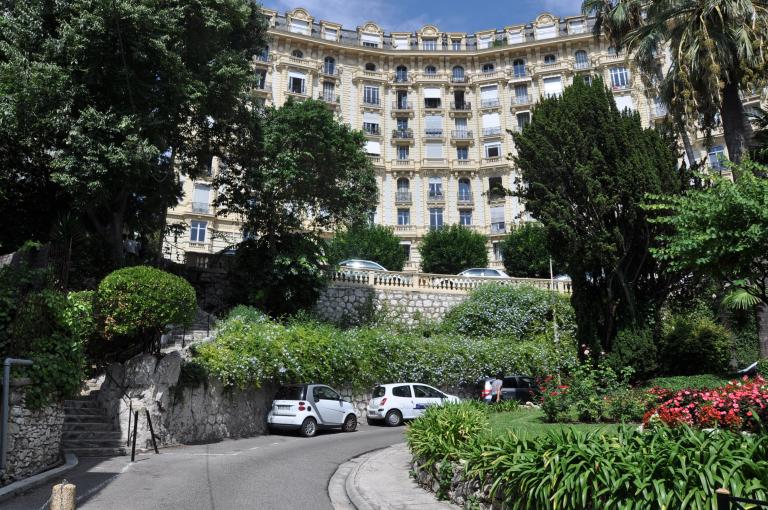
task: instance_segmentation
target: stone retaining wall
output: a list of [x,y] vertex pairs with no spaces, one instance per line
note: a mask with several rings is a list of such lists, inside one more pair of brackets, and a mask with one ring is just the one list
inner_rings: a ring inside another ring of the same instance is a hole
[[52,404],[38,410],[31,410],[26,406],[24,387],[30,383],[26,381],[12,383],[10,398],[8,439],[6,463],[7,470],[0,475],[0,487],[50,469],[61,462],[61,441],[64,418],[63,403]]
[[404,323],[411,324],[420,319],[439,320],[452,308],[467,299],[468,294],[459,294],[417,291],[404,289],[385,289],[352,285],[337,284],[329,285],[321,294],[315,306],[316,313],[323,319],[334,323],[355,324],[364,322],[375,314],[390,313]]

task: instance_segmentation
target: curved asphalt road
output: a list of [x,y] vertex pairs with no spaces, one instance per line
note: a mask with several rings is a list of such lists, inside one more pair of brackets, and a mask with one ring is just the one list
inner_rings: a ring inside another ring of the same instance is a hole
[[[152,509],[217,510],[328,510],[332,508],[327,489],[329,480],[339,465],[365,452],[402,442],[404,429],[362,425],[354,433],[320,432],[316,437],[307,439],[291,435],[270,435],[238,440],[227,440],[220,443],[162,449],[160,455],[140,454],[132,465],[127,457],[108,459],[81,459],[79,466],[65,478],[77,485],[78,510],[148,510]],[[46,503],[52,483],[43,488],[0,504],[3,510],[35,510],[48,508]]]

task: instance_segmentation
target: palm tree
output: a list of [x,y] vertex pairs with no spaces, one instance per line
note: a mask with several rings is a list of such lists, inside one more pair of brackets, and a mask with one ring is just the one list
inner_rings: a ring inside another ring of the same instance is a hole
[[584,0],[582,7],[584,14],[596,16],[595,32],[606,36],[616,48],[625,47],[635,55],[635,61],[645,73],[652,75],[657,67],[658,57],[666,53],[670,59],[669,71],[659,82],[660,96],[668,105],[677,122],[689,127],[699,127],[708,135],[721,119],[725,140],[731,160],[739,162],[748,150],[751,132],[739,94],[741,88],[760,84],[765,81],[766,56],[764,46],[768,37],[768,0]]

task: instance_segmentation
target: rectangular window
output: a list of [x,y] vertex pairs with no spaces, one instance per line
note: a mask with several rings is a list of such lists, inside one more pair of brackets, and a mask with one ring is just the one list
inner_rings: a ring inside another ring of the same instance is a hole
[[289,78],[289,92],[300,94],[304,94],[306,90],[305,85],[305,80],[302,78],[293,76]]
[[433,200],[438,199],[442,199],[443,197],[442,182],[440,177],[429,177],[428,186],[428,197]]
[[486,86],[480,88],[481,107],[495,107],[499,105],[498,86]]
[[[400,245],[403,252],[405,256],[405,259],[406,263],[410,261],[411,257],[411,243],[401,243]],[[410,387],[408,386],[403,387],[408,389],[408,395],[406,396],[410,397]],[[396,388],[393,389],[393,395],[397,395],[394,391],[398,389]]]
[[500,117],[499,113],[495,112],[495,113],[482,114],[482,119],[483,136],[493,136],[501,134]]
[[193,192],[192,204],[193,212],[204,213],[208,213],[210,205],[210,192],[211,188],[210,185],[204,184],[195,184]]
[[438,142],[436,143],[431,143],[429,142],[424,144],[425,150],[425,154],[426,158],[431,159],[443,159],[443,144]]
[[381,151],[380,142],[371,140],[367,140],[365,143],[365,150],[367,154],[374,156],[381,156]]
[[322,99],[328,102],[336,102],[335,91],[335,84],[329,81],[325,81],[323,84]]
[[610,69],[611,83],[614,90],[619,89],[625,89],[629,87],[629,70],[625,67],[612,67]]
[[265,88],[266,82],[266,71],[264,70],[257,70],[255,71],[256,83],[256,88],[263,90]]
[[406,117],[398,117],[396,120],[397,130],[403,131],[408,129],[408,118]]
[[290,31],[296,33],[304,35],[309,35],[309,22],[301,20],[291,19],[290,24]]
[[493,177],[489,177],[488,181],[489,185],[489,199],[492,200],[503,198],[505,194],[502,181],[502,177],[498,176]]
[[485,157],[490,159],[497,158],[501,157],[501,144],[497,143],[484,144],[484,149]]
[[503,261],[503,257],[502,242],[498,241],[494,241],[492,244],[494,261],[499,262]]
[[543,82],[544,84],[544,92],[546,97],[558,97],[562,94],[562,90],[563,90],[561,77],[556,77],[544,78]]
[[403,226],[410,225],[410,209],[397,209],[398,221],[398,225]]
[[524,84],[520,85],[515,85],[515,98],[518,104],[524,104],[529,102],[528,93],[528,86]]
[[504,206],[502,205],[500,206],[495,206],[490,208],[491,224],[491,233],[494,234],[504,233],[506,230],[505,226],[504,211]]
[[530,122],[530,113],[528,112],[517,113],[516,117],[517,123],[517,127],[518,131],[522,131]]
[[397,156],[398,160],[408,160],[409,158],[409,146],[405,145],[398,145],[397,148]]
[[724,162],[728,160],[725,155],[725,148],[722,146],[714,146],[709,150],[708,155],[708,161],[711,168],[720,170],[725,168]]
[[367,134],[371,134],[376,135],[380,134],[380,115],[376,113],[368,112],[363,112],[363,129]]
[[405,91],[397,91],[396,100],[396,107],[400,109],[408,109],[408,93]]
[[337,29],[333,29],[325,27],[324,32],[323,38],[326,40],[335,41],[337,40],[338,33]]
[[443,227],[443,208],[429,208],[430,226],[430,230],[435,230]]
[[360,37],[361,37],[361,41],[363,46],[368,47],[379,47],[380,41],[381,43],[381,38],[378,34],[374,34],[362,33]]
[[423,50],[428,51],[433,51],[437,50],[437,40],[435,39],[423,39],[422,42],[423,46]]
[[556,37],[557,33],[556,32],[556,25],[553,24],[551,25],[537,27],[536,31],[537,39],[541,40],[542,39],[547,39]]
[[464,161],[468,160],[468,147],[457,147],[456,151],[457,155],[457,160]]
[[425,134],[428,136],[442,136],[443,132],[442,124],[443,120],[442,116],[438,115],[426,115],[425,118]]
[[204,243],[206,238],[207,222],[205,221],[191,221],[190,237],[190,241],[197,243]]
[[459,39],[452,39],[451,46],[452,44],[452,50],[455,51],[460,51],[461,49],[461,40]]
[[424,88],[423,91],[425,104],[425,108],[441,108],[441,93],[440,88],[432,87]]
[[462,132],[466,132],[468,129],[467,118],[463,117],[458,117],[454,119],[455,129],[457,131]]
[[459,221],[460,225],[467,226],[472,225],[472,209],[459,209]]
[[364,103],[372,105],[380,105],[379,87],[365,85],[363,91],[364,95],[363,99]]

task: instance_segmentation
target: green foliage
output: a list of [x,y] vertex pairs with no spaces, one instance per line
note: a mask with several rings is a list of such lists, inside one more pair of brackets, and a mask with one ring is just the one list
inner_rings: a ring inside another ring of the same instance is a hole
[[[546,229],[538,223],[526,223],[520,227],[513,229],[504,240],[502,246],[502,252],[505,270],[511,277],[550,278],[550,256],[547,248]],[[553,265],[553,270],[556,275],[560,272],[559,267]]]
[[710,389],[721,388],[728,384],[729,380],[719,375],[701,374],[702,375],[684,376],[658,377],[648,381],[646,386],[652,388],[663,388],[675,392],[688,389]]
[[219,334],[213,342],[199,345],[194,359],[225,384],[238,387],[259,386],[263,381],[300,382],[319,380],[338,386],[366,389],[379,382],[402,380],[416,380],[442,387],[454,387],[464,382],[475,382],[479,377],[502,371],[523,373],[539,376],[553,372],[557,366],[574,364],[575,355],[569,342],[562,342],[558,348],[548,338],[540,337],[519,339],[503,338],[477,338],[448,334],[435,334],[425,337],[416,332],[376,327],[366,327],[341,330],[330,325],[306,320],[293,320],[283,325],[262,315],[239,307],[219,324]]
[[323,259],[323,240],[307,234],[290,234],[276,238],[263,237],[255,240],[247,240],[240,244],[235,256],[235,261],[228,275],[232,293],[228,298],[232,304],[246,304],[255,306],[274,316],[292,314],[312,307],[325,284],[326,275],[322,269]]
[[632,367],[635,379],[643,380],[654,374],[657,369],[657,352],[653,332],[648,329],[638,331],[627,329],[619,332],[614,341],[613,349],[605,361],[617,372],[626,367]]
[[168,324],[182,325],[192,323],[196,310],[196,300],[194,288],[182,278],[154,268],[145,266],[135,266],[117,270],[105,277],[99,285],[95,295],[96,313],[103,336],[107,339],[115,337],[134,337],[140,342],[149,340],[140,336],[161,333]]
[[157,2],[153,0],[80,0],[73,2],[14,2],[6,5],[0,20],[0,96],[5,99],[0,105],[0,168],[0,213],[26,219],[0,226],[0,244],[16,243],[24,233],[46,238],[59,212],[70,211],[88,231],[89,238],[99,238],[114,267],[122,260],[122,233],[127,230],[145,233],[162,229],[165,210],[179,201],[180,189],[173,173],[177,170],[193,176],[201,173],[218,150],[225,150],[239,125],[234,120],[239,110],[256,108],[247,92],[255,82],[250,59],[260,51],[265,41],[266,23],[255,4],[246,0],[177,2]]
[[574,331],[573,311],[566,297],[530,286],[513,286],[499,285],[491,283],[474,289],[467,300],[451,309],[445,316],[441,327],[445,331],[467,335],[490,336],[497,335],[524,338],[529,336],[551,332],[552,310],[554,305],[557,314],[558,326],[566,338]]
[[23,369],[32,378],[33,384],[26,389],[27,403],[33,408],[41,407],[52,401],[58,401],[75,395],[79,390],[83,378],[85,361],[83,351],[82,326],[76,322],[81,310],[76,303],[68,302],[67,297],[57,291],[44,290],[36,293],[29,294],[21,304],[10,331],[15,340],[16,356],[33,360],[33,366]]
[[459,447],[476,437],[488,431],[489,426],[487,405],[474,402],[465,402],[461,403],[450,403],[439,406],[430,406],[421,417],[412,423],[405,433],[409,446],[416,457],[426,460],[426,466],[439,462],[450,460],[459,461],[457,454]]
[[41,290],[50,286],[51,276],[49,272],[44,270],[32,269],[24,262],[16,266],[7,266],[0,268],[0,354],[3,358],[19,352],[19,348],[15,344],[15,339],[9,334],[11,326],[18,312],[19,307],[29,293]]
[[421,270],[426,273],[449,274],[454,274],[473,267],[486,267],[488,263],[488,256],[485,236],[460,225],[451,225],[438,229],[432,230],[425,235],[420,244],[419,249],[421,256]]
[[679,279],[663,273],[662,268],[648,253],[649,246],[653,246],[657,229],[648,223],[645,211],[640,207],[647,193],[678,193],[689,181],[677,169],[677,159],[672,149],[673,144],[653,129],[643,129],[638,115],[618,112],[612,94],[598,78],[589,86],[577,78],[571,87],[566,88],[561,98],[544,99],[537,104],[530,124],[520,133],[513,134],[518,153],[514,158],[524,183],[515,193],[526,203],[526,210],[545,227],[547,235],[547,248],[554,260],[573,280],[572,303],[575,309],[579,344],[588,344],[596,351],[610,351],[613,339],[619,330],[631,327],[643,329]]
[[398,237],[394,235],[393,228],[380,225],[361,224],[351,227],[345,231],[337,233],[329,245],[327,259],[329,264],[333,265],[345,259],[354,258],[375,261],[391,271],[402,271],[406,258]]
[[669,321],[661,341],[659,361],[663,372],[672,375],[688,375],[717,373],[721,374],[726,372],[730,361],[733,338],[728,330],[706,317],[675,316]]
[[768,360],[764,359],[760,359],[757,363],[758,363],[756,369],[758,374],[764,377],[768,377]]
[[488,407],[489,411],[493,413],[504,413],[513,412],[518,410],[520,406],[519,402],[515,400],[503,400],[499,402],[494,403]]

